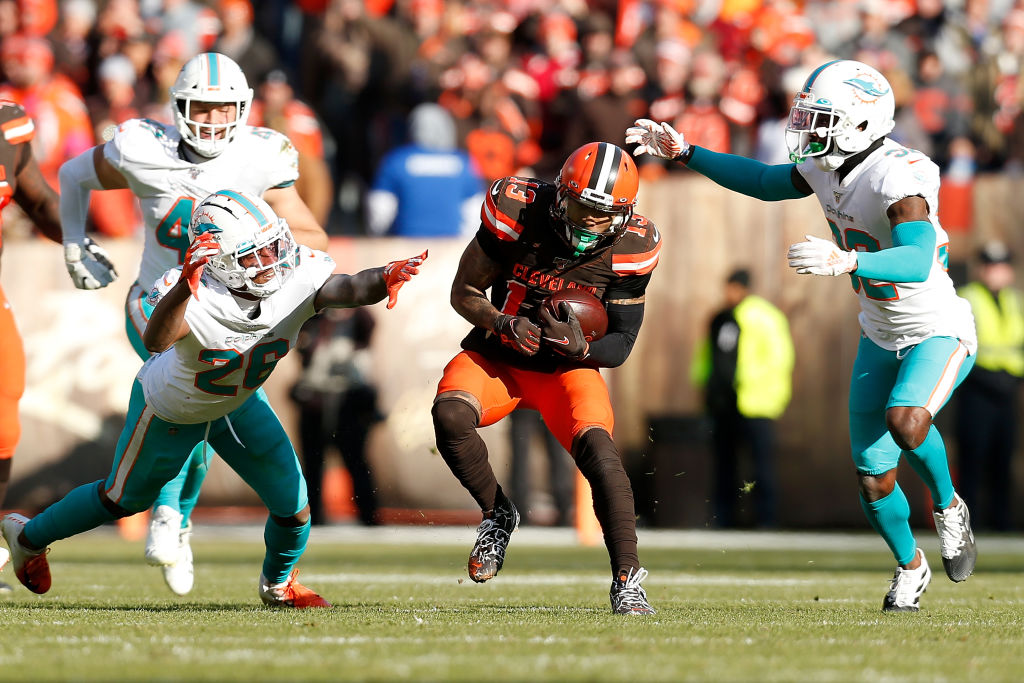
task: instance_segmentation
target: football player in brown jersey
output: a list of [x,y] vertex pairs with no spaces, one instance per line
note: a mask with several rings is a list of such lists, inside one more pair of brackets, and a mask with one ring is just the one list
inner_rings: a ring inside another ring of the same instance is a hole
[[[60,244],[62,239],[59,215],[58,196],[43,178],[29,144],[34,135],[35,125],[21,106],[13,102],[0,99],[0,210],[13,199],[44,236]],[[18,402],[25,388],[25,357],[21,339],[9,304],[0,286],[0,507],[3,506],[10,474],[12,458],[20,436],[20,425],[18,417]],[[8,557],[6,549],[0,547],[0,569],[6,564]],[[3,248],[2,217],[0,217],[0,255]],[[0,583],[0,590],[6,588],[5,584]]]
[[[518,527],[519,513],[503,493],[488,462],[486,446],[475,430],[499,421],[519,406],[538,410],[551,431],[571,454],[593,491],[595,512],[602,528],[613,574],[610,598],[615,614],[654,614],[640,583],[648,573],[639,564],[632,489],[612,437],[614,417],[607,389],[598,368],[620,366],[629,355],[642,323],[646,288],[658,260],[662,240],[654,224],[633,211],[639,182],[638,171],[630,156],[611,143],[593,142],[580,147],[567,158],[554,185],[534,178],[506,177],[493,183],[481,209],[481,226],[462,256],[450,295],[454,309],[475,326],[462,342],[462,350],[445,368],[432,409],[437,446],[447,465],[480,506],[484,516],[468,564],[469,576],[478,583],[490,579],[501,569],[511,533]],[[540,305],[551,292],[568,287],[585,288],[604,302],[610,320],[604,337],[588,343],[571,312],[557,318]]]

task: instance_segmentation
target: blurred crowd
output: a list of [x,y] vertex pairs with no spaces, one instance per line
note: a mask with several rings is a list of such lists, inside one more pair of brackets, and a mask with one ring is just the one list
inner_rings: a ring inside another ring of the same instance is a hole
[[[171,121],[167,90],[182,64],[198,51],[219,51],[238,61],[257,95],[248,123],[273,127],[289,135],[302,157],[300,193],[332,234],[367,234],[367,199],[379,164],[388,152],[406,143],[408,113],[419,103],[437,103],[453,117],[459,145],[469,153],[484,180],[517,173],[552,179],[567,154],[587,140],[623,143],[623,131],[637,116],[672,122],[694,144],[778,163],[788,160],[782,133],[792,97],[811,70],[831,57],[859,59],[880,69],[894,86],[897,108],[896,140],[931,155],[952,183],[967,182],[977,172],[1019,172],[1024,161],[1024,0],[406,0],[0,0],[0,96],[20,101],[37,121],[36,153],[42,170],[55,186],[62,162],[110,136],[111,127],[132,116]],[[132,234],[140,222],[132,216],[130,196],[107,193],[110,206],[93,206],[94,229],[109,235]],[[646,158],[640,170],[648,180],[680,170]]]

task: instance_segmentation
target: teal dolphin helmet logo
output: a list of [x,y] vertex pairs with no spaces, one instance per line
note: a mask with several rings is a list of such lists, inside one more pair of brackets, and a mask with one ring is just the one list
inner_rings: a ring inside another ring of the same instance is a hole
[[852,78],[844,81],[845,84],[849,85],[862,92],[876,99],[882,97],[890,92],[890,87],[884,90],[880,89],[878,85],[872,82],[862,78]]

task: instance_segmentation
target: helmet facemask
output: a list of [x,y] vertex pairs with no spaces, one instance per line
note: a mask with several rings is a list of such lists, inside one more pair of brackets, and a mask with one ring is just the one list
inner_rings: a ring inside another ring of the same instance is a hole
[[214,275],[232,289],[243,290],[260,298],[264,298],[279,290],[291,275],[296,267],[298,250],[285,220],[278,217],[276,228],[260,235],[251,243],[238,245],[233,251],[219,254],[211,259],[208,264]]
[[298,263],[298,248],[285,220],[277,217],[262,200],[244,193],[224,190],[206,198],[197,206],[189,227],[191,240],[208,231],[219,244],[219,253],[209,259],[205,267],[208,273],[230,289],[264,298],[279,290],[290,277]]
[[[633,211],[633,205],[615,206],[607,195],[603,196],[589,188],[584,188],[582,195],[577,195],[564,186],[560,186],[556,194],[555,202],[552,206],[552,214],[561,227],[560,236],[573,251],[574,258],[596,250],[608,244],[613,243],[624,233],[624,229]],[[596,232],[576,216],[592,214],[594,210],[610,217],[611,221],[606,230]]]
[[[185,143],[203,157],[212,158],[221,154],[235,137],[239,127],[245,123],[249,114],[253,93],[238,65],[227,57],[216,53],[204,53],[192,58],[182,68],[170,92],[174,107],[175,124]],[[197,102],[226,105],[234,105],[234,115],[228,121],[220,123],[201,123],[193,118]]]
[[794,101],[785,133],[791,162],[800,163],[809,158],[817,160],[830,156],[845,157],[844,151],[837,148],[836,137],[839,131],[841,117],[832,105],[814,104],[801,97],[801,92]]

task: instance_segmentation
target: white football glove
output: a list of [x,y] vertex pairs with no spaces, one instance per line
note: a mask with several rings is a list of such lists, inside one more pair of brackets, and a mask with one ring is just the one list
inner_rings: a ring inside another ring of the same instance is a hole
[[836,276],[854,271],[858,267],[857,251],[844,251],[831,241],[808,235],[805,242],[795,244],[790,247],[788,252],[789,266],[796,268],[796,273],[829,276]]
[[115,281],[118,275],[106,252],[88,237],[84,237],[79,240],[64,242],[64,253],[66,266],[76,288],[89,290],[102,288]]
[[683,134],[678,132],[667,122],[658,123],[648,119],[639,119],[634,122],[634,126],[627,129],[625,141],[628,144],[638,144],[633,154],[637,156],[645,153],[657,157],[669,159],[675,159],[687,151],[690,146],[685,140]]

